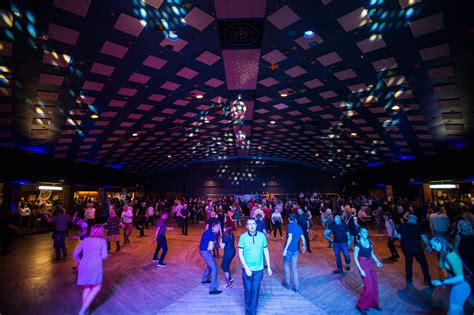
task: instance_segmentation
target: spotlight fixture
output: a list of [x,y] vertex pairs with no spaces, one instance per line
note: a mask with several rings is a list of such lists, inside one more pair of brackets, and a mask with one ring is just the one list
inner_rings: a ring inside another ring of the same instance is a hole
[[304,37],[309,39],[314,37],[315,33],[313,31],[309,30],[308,30],[304,32]]
[[138,135],[138,133],[133,133],[132,135],[133,137],[137,137]]
[[400,106],[396,105],[391,108],[393,111],[398,111],[400,108]]
[[94,119],[98,119],[99,117],[99,115],[95,113],[91,115],[90,118]]
[[286,97],[289,95],[286,93],[281,93],[280,96],[282,97]]
[[166,157],[170,158],[173,156],[169,155]]
[[197,99],[202,99],[203,97],[204,96],[200,94],[195,96]]
[[178,35],[173,31],[169,31],[168,38],[171,40],[176,41],[178,39]]
[[357,133],[355,132],[351,132],[351,134],[349,135],[353,136],[357,136]]
[[270,120],[270,124],[275,124],[276,122],[272,120],[271,122]]

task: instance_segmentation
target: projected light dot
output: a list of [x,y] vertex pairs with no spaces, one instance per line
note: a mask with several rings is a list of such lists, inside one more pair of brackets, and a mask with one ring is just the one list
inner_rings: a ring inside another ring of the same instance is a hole
[[308,30],[304,32],[304,37],[309,39],[314,37],[315,33],[313,31],[309,30]]
[[178,39],[178,35],[173,31],[169,31],[168,37],[169,39],[174,41]]

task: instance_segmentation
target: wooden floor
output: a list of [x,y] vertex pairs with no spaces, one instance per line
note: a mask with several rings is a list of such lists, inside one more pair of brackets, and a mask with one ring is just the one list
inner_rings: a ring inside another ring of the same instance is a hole
[[[198,253],[198,244],[204,225],[196,225],[190,227],[190,236],[182,236],[179,229],[168,233],[169,251],[166,260],[168,267],[161,269],[150,263],[156,245],[150,242],[153,230],[146,230],[147,237],[139,238],[136,229],[129,245],[124,245],[119,253],[113,251],[105,263],[104,287],[91,307],[92,314],[215,314],[219,313],[234,314],[244,314],[243,293],[240,265],[236,256],[232,264],[235,281],[234,289],[224,289],[223,295],[213,296],[208,295],[209,286],[200,284],[204,264]],[[54,252],[50,233],[24,236],[16,240],[11,254],[0,258],[0,314],[75,314],[79,309],[81,298],[81,288],[76,285],[76,272],[72,268],[74,263],[70,255],[77,241],[67,240],[69,257],[61,262],[53,262]],[[320,237],[312,245],[313,252],[299,255],[299,267],[301,290],[299,295],[282,287],[283,261],[281,254],[283,241],[269,238],[273,276],[265,275],[262,282],[259,314],[357,314],[355,303],[362,289],[360,277],[355,267],[344,275],[336,275],[332,273],[335,266],[334,253],[321,238],[321,229],[315,231]],[[381,306],[384,314],[445,314],[449,288],[430,289],[423,287],[420,266],[414,262],[414,287],[405,287],[403,258],[394,263],[384,260],[385,264],[378,272]],[[377,255],[381,258],[389,257],[384,236],[371,235]],[[428,254],[432,278],[440,278],[440,272],[436,266],[435,254]],[[219,272],[219,287],[224,284],[222,271]],[[466,314],[472,314],[474,309],[466,305]],[[372,309],[369,314],[381,313]]]

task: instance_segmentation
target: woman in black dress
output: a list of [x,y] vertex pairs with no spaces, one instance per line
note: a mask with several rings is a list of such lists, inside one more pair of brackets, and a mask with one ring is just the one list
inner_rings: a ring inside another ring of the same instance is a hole
[[235,238],[233,232],[232,226],[229,225],[224,228],[224,234],[221,241],[221,246],[224,250],[224,254],[221,267],[224,273],[226,281],[224,288],[232,288],[233,279],[230,272],[230,266],[232,261],[236,254],[235,244]]

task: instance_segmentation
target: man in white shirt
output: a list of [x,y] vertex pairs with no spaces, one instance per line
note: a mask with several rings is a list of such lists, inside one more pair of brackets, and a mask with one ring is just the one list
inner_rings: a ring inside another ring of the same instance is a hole
[[449,241],[449,228],[450,222],[448,217],[444,212],[444,206],[442,206],[437,208],[435,213],[431,214],[429,219],[430,225],[431,230],[433,235],[440,235],[442,236]]
[[122,215],[121,216],[121,220],[124,226],[123,230],[124,234],[124,244],[125,244],[129,242],[129,236],[131,235],[133,227],[133,208],[127,204],[126,204],[123,209]]

